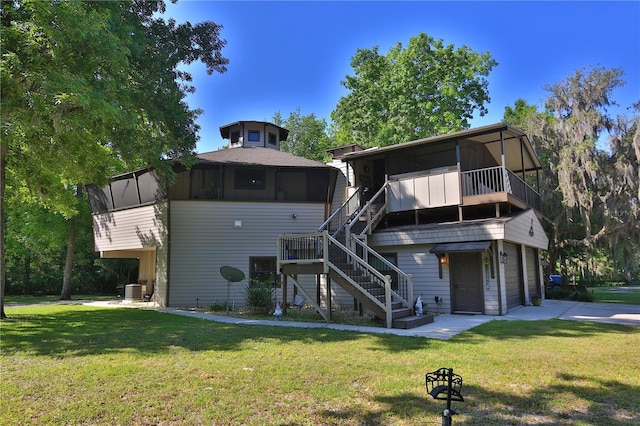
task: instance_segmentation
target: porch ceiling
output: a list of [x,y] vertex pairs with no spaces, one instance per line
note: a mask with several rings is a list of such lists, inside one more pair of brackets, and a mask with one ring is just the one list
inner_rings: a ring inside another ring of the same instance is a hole
[[[517,133],[507,130],[503,134],[506,167],[513,172],[530,171],[534,171],[540,169],[541,165],[526,135],[518,131]],[[500,133],[499,131],[478,136],[470,139],[483,144],[499,165],[501,161]]]
[[466,140],[485,145],[498,164],[502,164],[501,158],[500,137],[502,132],[505,149],[505,166],[510,170],[516,173],[524,171],[528,172],[541,169],[541,165],[533,148],[526,134],[521,130],[503,123],[499,123],[443,135],[382,147],[347,153],[342,157],[344,161],[362,159],[383,154],[391,151],[402,150],[409,150],[422,145],[449,141]]

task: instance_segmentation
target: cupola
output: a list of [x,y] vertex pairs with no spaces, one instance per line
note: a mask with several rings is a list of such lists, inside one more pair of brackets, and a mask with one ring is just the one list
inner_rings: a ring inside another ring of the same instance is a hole
[[239,121],[219,127],[222,139],[229,139],[229,148],[244,147],[262,147],[280,150],[280,143],[287,139],[289,132],[288,130],[268,122],[250,121]]

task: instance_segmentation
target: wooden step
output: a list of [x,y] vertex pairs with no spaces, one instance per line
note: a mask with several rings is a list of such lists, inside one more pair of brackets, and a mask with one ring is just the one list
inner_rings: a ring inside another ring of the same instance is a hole
[[393,320],[392,327],[399,329],[409,329],[417,327],[426,324],[432,323],[434,320],[434,315],[430,314],[425,314],[422,316],[409,316]]
[[392,309],[392,318],[395,319],[400,319],[402,318],[411,316],[413,314],[413,310],[409,308],[401,308],[403,307],[396,309]]

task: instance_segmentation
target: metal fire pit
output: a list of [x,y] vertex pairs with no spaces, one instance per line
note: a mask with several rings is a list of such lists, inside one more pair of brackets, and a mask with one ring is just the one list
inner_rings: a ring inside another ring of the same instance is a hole
[[451,402],[456,401],[465,402],[461,393],[462,383],[462,377],[453,373],[453,368],[441,368],[437,370],[426,374],[425,381],[426,389],[427,393],[435,399],[446,400],[446,407],[442,413],[442,426],[452,426],[452,416],[457,414],[456,408],[451,409]]

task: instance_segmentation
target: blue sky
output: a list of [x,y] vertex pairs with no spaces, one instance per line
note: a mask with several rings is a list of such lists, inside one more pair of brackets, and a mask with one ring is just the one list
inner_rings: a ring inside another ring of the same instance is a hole
[[498,63],[489,77],[489,114],[480,118],[478,113],[472,122],[473,127],[500,122],[505,108],[521,98],[532,104],[541,105],[547,94],[543,87],[564,80],[578,68],[597,66],[623,69],[626,85],[613,93],[613,99],[621,105],[610,112],[620,114],[640,98],[640,1],[597,1],[473,2],[454,1],[444,2],[329,1],[319,2],[285,1],[233,2],[180,0],[175,4],[168,3],[166,17],[194,23],[209,20],[223,26],[222,37],[228,42],[222,53],[230,61],[227,73],[207,75],[202,64],[190,65],[196,91],[186,99],[191,108],[201,108],[204,112],[197,121],[201,128],[197,152],[214,151],[226,143],[220,136],[219,126],[240,120],[270,121],[278,110],[284,118],[299,108],[303,115],[314,114],[329,121],[331,112],[346,92],[340,82],[353,73],[350,62],[357,49],[378,46],[382,54],[399,42],[406,47],[410,38],[422,32],[456,47],[467,46],[477,52],[489,52]]

